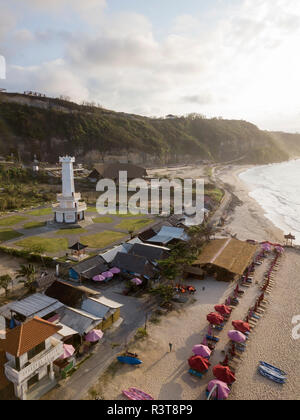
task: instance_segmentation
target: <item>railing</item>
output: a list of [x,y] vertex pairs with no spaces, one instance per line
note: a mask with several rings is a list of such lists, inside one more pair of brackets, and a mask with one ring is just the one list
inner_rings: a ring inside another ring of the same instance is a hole
[[54,361],[58,359],[63,353],[63,343],[58,340],[52,339],[52,346],[48,349],[35,356],[33,359],[29,360],[29,365],[23,368],[19,371],[16,370],[14,361],[11,361],[5,364],[5,374],[8,379],[14,383],[20,384],[22,382],[28,377],[35,373],[39,368],[49,364]]

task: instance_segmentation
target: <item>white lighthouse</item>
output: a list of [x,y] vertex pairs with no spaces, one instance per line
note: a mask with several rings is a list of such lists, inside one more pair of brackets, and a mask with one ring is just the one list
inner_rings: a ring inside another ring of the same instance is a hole
[[57,201],[59,202],[53,205],[54,217],[54,221],[57,223],[73,224],[84,220],[87,207],[85,202],[81,201],[81,193],[75,193],[73,164],[75,161],[75,157],[66,156],[64,157],[60,157],[59,160],[62,165],[62,194],[57,194]]

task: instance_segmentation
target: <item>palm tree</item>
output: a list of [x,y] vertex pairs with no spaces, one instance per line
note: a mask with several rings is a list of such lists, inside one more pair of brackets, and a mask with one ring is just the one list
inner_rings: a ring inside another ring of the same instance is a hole
[[12,279],[10,275],[4,275],[0,276],[0,288],[3,288],[5,291],[5,296],[8,296],[8,288],[11,283],[12,285]]
[[36,270],[35,266],[31,264],[27,265],[21,264],[19,270],[17,270],[17,274],[16,278],[22,278],[24,279],[20,282],[24,283],[24,287],[28,289],[31,292],[35,291],[34,290],[34,286],[33,284],[35,280]]

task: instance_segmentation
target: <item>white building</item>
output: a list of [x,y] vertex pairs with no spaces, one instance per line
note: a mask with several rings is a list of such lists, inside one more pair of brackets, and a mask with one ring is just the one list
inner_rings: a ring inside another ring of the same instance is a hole
[[39,382],[43,380],[49,382],[50,386],[55,386],[55,380],[53,366],[53,362],[63,355],[64,352],[63,343],[54,337],[61,328],[40,318],[35,317],[12,329],[6,331],[6,335],[5,339],[0,339],[0,349],[5,352],[7,361],[4,365],[4,370],[6,378],[13,383],[16,396],[22,400],[26,400],[28,395],[33,387],[39,386]]
[[81,200],[81,193],[75,193],[74,180],[74,175],[73,164],[75,161],[75,157],[66,156],[64,157],[60,157],[59,160],[62,165],[62,194],[58,194],[57,197],[58,203],[53,205],[54,217],[54,222],[59,223],[74,224],[85,219],[85,212],[87,209],[86,203]]

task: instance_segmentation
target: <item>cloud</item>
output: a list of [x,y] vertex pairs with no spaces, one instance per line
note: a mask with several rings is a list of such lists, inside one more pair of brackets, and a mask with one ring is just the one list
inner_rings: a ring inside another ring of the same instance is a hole
[[[171,26],[159,34],[147,16],[136,13],[105,13],[106,2],[99,0],[22,0],[23,4],[45,17],[47,12],[57,15],[57,25],[33,31],[30,27],[14,29],[14,20],[2,32],[2,39],[6,38],[5,49],[12,45],[24,46],[30,44],[33,48],[40,43],[57,45],[62,52],[57,59],[33,67],[9,66],[9,86],[13,89],[34,89],[54,95],[65,94],[77,100],[94,100],[111,109],[150,115],[158,114],[200,112],[210,116],[219,115],[230,118],[248,119],[267,128],[272,128],[272,115],[274,115],[274,126],[283,125],[286,115],[282,110],[288,109],[296,118],[300,93],[298,78],[300,71],[300,59],[297,54],[300,41],[300,0],[242,0],[224,5],[223,1],[216,1],[215,10],[203,15],[182,15],[176,17]],[[77,29],[59,27],[59,16],[68,12],[74,12],[84,20],[93,23],[84,34]],[[286,129],[298,127],[287,118]],[[0,15],[0,43],[1,39],[1,22],[7,25],[7,20]],[[6,35],[10,30],[9,43]],[[16,0],[11,0],[11,4],[16,4]]]
[[28,7],[32,8],[35,12],[38,11],[50,13],[57,15],[62,14],[66,14],[70,12],[74,12],[78,14],[82,19],[86,21],[90,24],[98,24],[102,14],[106,7],[106,0],[16,0],[19,2],[23,2],[27,8]]
[[44,63],[39,66],[26,67],[18,66],[10,66],[7,73],[7,85],[9,89],[14,90],[17,88],[18,91],[31,90],[40,92],[50,96],[59,97],[60,95],[69,96],[76,101],[80,101],[84,98],[88,98],[89,94],[88,90],[80,78],[75,75],[67,66],[63,60],[55,60],[55,61]]

